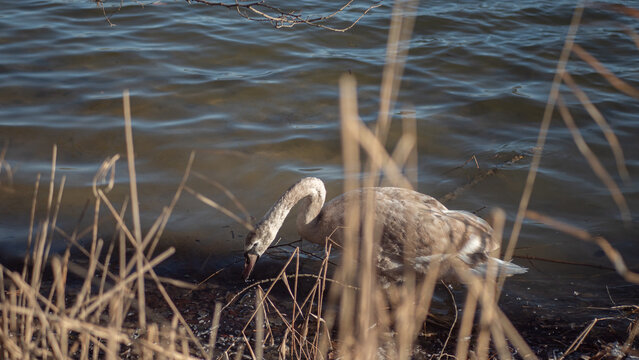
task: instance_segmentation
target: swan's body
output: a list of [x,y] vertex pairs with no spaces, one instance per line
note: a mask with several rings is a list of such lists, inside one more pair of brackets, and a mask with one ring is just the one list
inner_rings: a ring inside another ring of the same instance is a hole
[[[246,260],[243,277],[248,278],[257,260],[272,243],[284,220],[294,205],[300,202],[302,207],[297,218],[297,227],[302,239],[323,245],[328,237],[339,244],[343,242],[344,210],[347,202],[364,198],[364,193],[373,192],[375,208],[375,225],[381,232],[377,264],[381,274],[392,278],[391,273],[397,273],[404,262],[404,248],[410,247],[415,254],[414,263],[416,271],[425,272],[430,262],[436,257],[443,261],[448,256],[455,256],[476,270],[484,267],[490,253],[499,249],[500,244],[494,242],[492,236],[492,228],[482,219],[468,212],[449,210],[442,204],[430,196],[406,189],[390,187],[380,187],[360,189],[345,193],[324,204],[326,193],[323,182],[316,178],[311,177],[302,179],[287,190],[246,237],[245,246],[245,256]],[[510,263],[497,260],[502,270],[509,274],[525,272],[525,269]]]

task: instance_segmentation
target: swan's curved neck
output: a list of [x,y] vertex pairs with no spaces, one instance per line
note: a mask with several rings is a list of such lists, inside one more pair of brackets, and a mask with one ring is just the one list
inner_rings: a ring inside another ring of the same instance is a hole
[[262,239],[267,240],[269,245],[274,240],[276,235],[290,211],[300,201],[302,208],[301,207],[297,220],[297,226],[299,231],[315,224],[317,216],[323,207],[326,195],[326,191],[323,182],[317,178],[309,177],[302,179],[287,190],[266,214],[256,226],[256,233],[264,232]]

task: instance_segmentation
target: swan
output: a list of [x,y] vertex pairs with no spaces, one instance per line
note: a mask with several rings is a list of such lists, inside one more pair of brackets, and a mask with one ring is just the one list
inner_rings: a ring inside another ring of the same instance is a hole
[[[246,236],[244,251],[245,262],[242,278],[247,281],[257,261],[273,242],[286,217],[296,204],[300,202],[301,208],[297,218],[297,229],[303,240],[324,245],[328,237],[338,244],[342,244],[345,207],[349,201],[360,201],[368,191],[373,193],[375,208],[375,226],[381,233],[377,257],[377,267],[381,275],[387,278],[398,280],[397,276],[403,274],[404,247],[410,245],[415,257],[411,262],[417,272],[424,274],[429,264],[436,258],[443,262],[452,255],[470,266],[476,273],[484,273],[490,254],[501,246],[493,240],[491,226],[477,215],[463,211],[449,210],[433,197],[408,189],[392,187],[376,187],[353,190],[339,196],[324,205],[326,194],[324,183],[314,176],[301,179],[287,190]],[[523,273],[526,269],[515,264],[492,258],[497,262],[499,270],[508,275]],[[449,265],[448,272],[453,273]]]

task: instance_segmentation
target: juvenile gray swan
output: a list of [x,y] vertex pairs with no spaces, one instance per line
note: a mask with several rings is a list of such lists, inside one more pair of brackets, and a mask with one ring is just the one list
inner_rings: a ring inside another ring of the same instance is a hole
[[[475,271],[482,273],[491,252],[499,249],[500,244],[494,242],[491,235],[493,230],[487,222],[473,214],[463,211],[449,210],[433,197],[407,189],[392,187],[375,187],[350,191],[335,198],[324,205],[326,194],[325,186],[319,178],[308,177],[302,179],[288,189],[255,226],[245,239],[245,264],[242,276],[246,280],[250,275],[258,259],[272,243],[289,212],[299,202],[301,206],[297,219],[297,229],[303,239],[314,243],[325,244],[328,237],[339,244],[343,241],[344,207],[348,201],[363,199],[366,192],[372,191],[374,196],[375,212],[375,227],[381,231],[381,235],[377,257],[377,266],[381,275],[389,279],[396,279],[396,275],[403,272],[404,256],[403,249],[409,245],[415,255],[413,263],[417,273],[425,273],[430,262],[437,258],[443,263],[452,256],[456,257],[467,264]],[[510,275],[522,273],[527,270],[511,263],[496,259],[500,271]]]

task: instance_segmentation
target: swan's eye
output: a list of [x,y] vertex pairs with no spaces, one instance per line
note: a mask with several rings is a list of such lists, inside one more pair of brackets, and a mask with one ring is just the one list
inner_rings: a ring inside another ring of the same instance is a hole
[[255,233],[252,232],[248,234],[245,239],[245,250],[248,251],[252,249],[257,246],[257,241],[255,241]]
[[245,238],[245,244],[248,245],[248,244],[253,243],[253,239],[255,235],[254,233],[248,233]]

